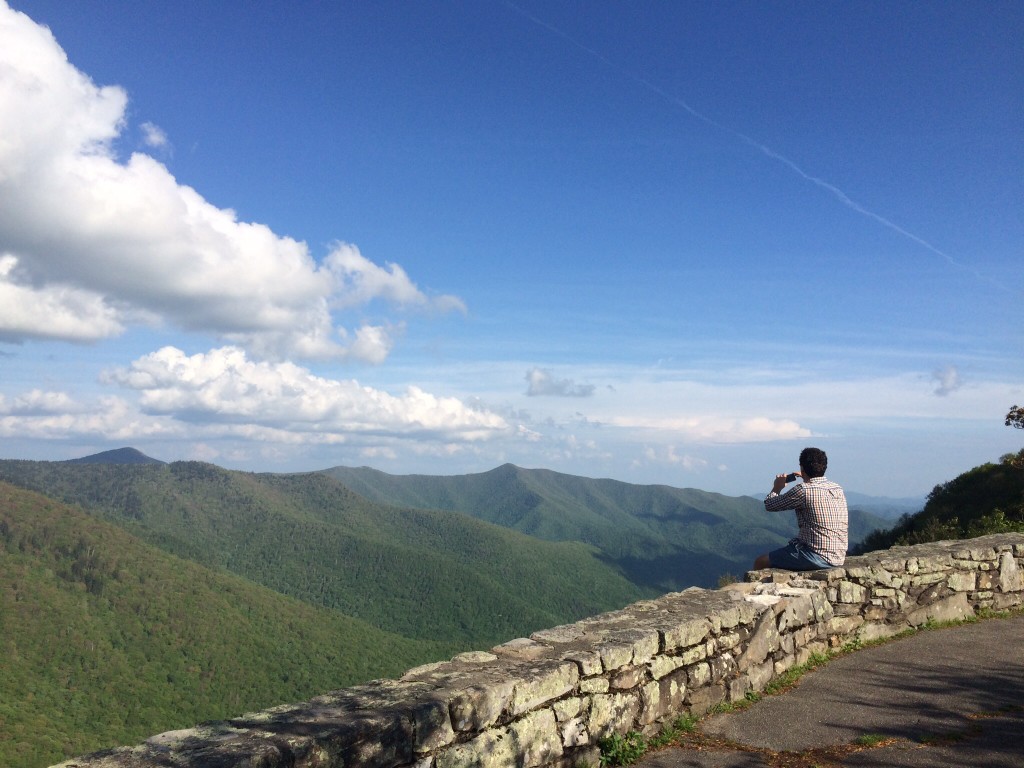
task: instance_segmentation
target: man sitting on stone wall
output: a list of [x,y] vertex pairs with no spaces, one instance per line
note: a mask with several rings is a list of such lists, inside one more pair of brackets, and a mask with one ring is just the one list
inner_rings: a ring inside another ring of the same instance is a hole
[[[813,570],[840,566],[844,563],[848,545],[848,510],[844,491],[840,486],[826,478],[827,458],[825,452],[817,448],[807,447],[799,455],[800,472],[788,475],[782,474],[776,476],[773,487],[764,502],[766,511],[795,510],[798,526],[798,536],[783,547],[759,556],[754,563],[754,569],[775,568],[797,571]],[[780,496],[782,488],[799,477],[804,481]]]

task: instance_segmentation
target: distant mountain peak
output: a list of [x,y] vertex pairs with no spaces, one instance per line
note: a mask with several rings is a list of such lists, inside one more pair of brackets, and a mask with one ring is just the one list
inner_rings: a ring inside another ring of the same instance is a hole
[[147,456],[137,449],[129,447],[125,447],[106,451],[80,458],[67,461],[63,463],[93,464],[165,464],[166,462]]

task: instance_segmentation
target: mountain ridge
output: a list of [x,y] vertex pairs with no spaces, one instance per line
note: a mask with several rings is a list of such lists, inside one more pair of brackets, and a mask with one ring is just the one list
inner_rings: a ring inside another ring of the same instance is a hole
[[[359,494],[380,503],[457,511],[543,539],[555,541],[582,541],[598,548],[605,560],[619,567],[632,581],[664,593],[692,586],[714,586],[720,576],[746,572],[756,555],[784,543],[796,533],[793,516],[766,513],[761,500],[745,496],[733,497],[711,492],[660,485],[637,485],[610,479],[593,479],[542,469],[525,469],[509,463],[491,470],[469,475],[392,475],[370,468],[336,467],[321,471],[339,480]],[[886,520],[855,509],[851,513],[851,537],[855,541],[888,524]]]
[[[745,572],[758,554],[781,545],[796,533],[792,516],[765,513],[761,500],[664,485],[639,485],[606,478],[594,479],[543,469],[528,469],[507,463],[484,472],[465,475],[393,475],[371,468],[336,467],[309,473],[240,473],[201,462],[171,462],[171,474],[204,476],[235,472],[233,482],[245,485],[235,496],[255,493],[259,498],[289,478],[305,488],[293,488],[294,493],[316,495],[311,486],[317,476],[331,477],[368,504],[386,506],[391,535],[402,539],[407,523],[398,523],[396,508],[415,509],[428,516],[439,511],[458,514],[541,541],[592,547],[591,557],[605,569],[605,583],[616,572],[633,585],[633,598],[696,586],[714,586],[720,578]],[[175,524],[166,519],[160,524],[174,528],[148,532],[151,541],[177,554],[221,567],[237,568],[237,556],[204,552],[211,544],[183,527],[183,511]],[[337,548],[359,560],[403,559],[394,542],[381,542],[379,530],[363,524],[360,536],[337,542]],[[113,514],[129,527],[142,525],[144,485],[126,481],[115,483],[121,509]],[[414,605],[401,610],[391,595],[376,608],[390,615],[383,627],[406,634],[422,620],[412,617],[425,612]],[[888,520],[854,508],[850,514],[852,546],[874,530],[888,527]],[[314,521],[318,513],[278,497],[272,503],[286,505],[290,514],[301,514],[305,525],[353,525],[361,516]],[[346,589],[329,587],[320,599],[341,601],[336,607],[349,613],[356,609],[351,598],[362,590],[353,582]],[[69,492],[65,498],[101,508],[106,502],[105,494],[80,488],[86,499]],[[332,488],[330,499],[316,502],[319,510],[344,502],[352,510],[362,503],[352,498],[341,500],[339,488]],[[185,483],[166,503],[187,506],[191,486]],[[327,560],[323,533],[317,533],[306,544]],[[69,465],[100,467],[130,466],[103,462],[105,454],[96,454],[87,463]],[[463,580],[476,582],[480,591],[487,576],[470,572]],[[421,565],[436,559],[433,551],[408,561]],[[295,585],[278,580],[267,586],[288,590]],[[253,490],[251,478],[265,478],[263,490]],[[259,514],[261,503],[249,502],[249,514]],[[263,552],[266,561],[278,560],[280,552]],[[35,483],[35,490],[54,491],[44,483]],[[625,595],[621,584],[612,588],[613,594]],[[221,538],[225,552],[236,546]],[[521,552],[528,552],[538,545],[520,545]],[[308,588],[299,597],[316,599]],[[337,582],[337,574],[327,574],[326,582]],[[108,479],[89,481],[97,488]],[[221,499],[213,506],[236,503]],[[245,533],[234,521],[237,536]],[[605,609],[591,599],[591,608]]]
[[383,629],[416,639],[442,638],[467,650],[491,645],[540,629],[616,608],[654,593],[632,583],[614,567],[602,561],[593,547],[579,542],[547,542],[461,514],[432,510],[405,509],[375,504],[321,473],[259,475],[228,470],[201,462],[175,462],[165,465],[77,464],[0,460],[0,478],[82,508],[169,552],[210,567],[228,570],[279,592],[362,619]]
[[[597,481],[621,482],[628,485],[674,488],[685,490],[700,490],[671,485],[666,483],[634,483],[607,478],[600,478],[578,475],[572,475],[544,468],[528,468],[507,462],[491,469],[473,473],[463,473],[452,475],[436,475],[420,473],[391,473],[366,465],[355,467],[341,465],[324,469],[305,470],[296,472],[276,473],[261,472],[260,474],[307,474],[315,472],[329,472],[336,468],[341,468],[399,478],[419,477],[428,478],[456,478],[483,475],[499,471],[523,470],[529,472],[548,472]],[[145,463],[166,464],[170,462],[154,458],[133,447],[123,447],[71,459],[62,460],[62,463],[100,463],[123,464]],[[846,494],[851,505],[864,505],[905,509],[925,504],[927,496],[892,497],[866,494],[846,489]],[[757,492],[737,495],[748,496],[760,501],[764,494]],[[712,491],[703,492],[734,498],[728,494]]]

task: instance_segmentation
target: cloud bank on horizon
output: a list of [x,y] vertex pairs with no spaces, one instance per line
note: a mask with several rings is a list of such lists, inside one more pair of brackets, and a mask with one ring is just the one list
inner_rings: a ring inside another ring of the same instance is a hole
[[[169,166],[176,144],[165,128],[135,111],[124,86],[99,84],[74,65],[50,29],[0,0],[0,368],[0,438],[36,456],[52,445],[58,458],[130,443],[163,458],[201,458],[246,468],[290,470],[375,460],[387,471],[473,472],[506,461],[644,481],[665,481],[681,471],[691,484],[746,492],[766,461],[781,462],[807,442],[849,446],[848,467],[870,468],[880,423],[977,423],[1019,387],[922,353],[910,372],[857,368],[878,356],[851,345],[800,368],[751,362],[760,353],[731,339],[720,346],[742,350],[727,360],[710,355],[667,367],[655,362],[614,364],[599,358],[563,362],[543,354],[543,339],[523,355],[495,351],[494,356],[419,360],[400,353],[404,337],[440,321],[478,328],[492,307],[458,289],[449,293],[423,288],[403,266],[385,258],[379,263],[338,232],[323,251],[208,201],[201,190],[179,181]],[[96,363],[74,376],[47,372],[46,355],[61,358],[69,348],[80,362],[95,351]],[[609,352],[618,356],[644,335],[641,318],[622,318],[624,342]],[[687,110],[714,127],[723,125],[680,101]],[[494,321],[511,337],[515,323],[498,316]],[[593,48],[569,38],[582,51],[612,63]],[[131,136],[141,137],[135,151],[127,150]],[[341,371],[359,369],[364,382]],[[784,347],[761,347],[768,356]]]

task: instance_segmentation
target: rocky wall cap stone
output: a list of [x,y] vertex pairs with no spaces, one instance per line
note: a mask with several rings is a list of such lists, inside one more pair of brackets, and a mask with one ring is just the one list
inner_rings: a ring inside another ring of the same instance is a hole
[[660,633],[655,629],[639,628],[619,634],[622,642],[629,643],[632,649],[631,663],[635,665],[647,664],[660,650]]
[[600,674],[603,670],[600,654],[596,651],[583,649],[574,649],[564,653],[561,657],[561,659],[575,663],[579,669],[580,677],[588,677]]
[[749,582],[736,582],[730,584],[724,585],[721,589],[735,599],[741,599],[743,595],[750,594],[755,585]]
[[518,638],[496,646],[491,649],[493,653],[499,656],[504,656],[525,659],[539,659],[552,651],[551,647],[528,638]]
[[712,615],[712,622],[716,625],[716,631],[720,631],[723,629],[731,629],[739,625],[742,620],[742,616],[738,606],[733,605]]
[[205,725],[191,728],[174,730],[154,735],[146,740],[145,744],[156,749],[167,752],[179,749],[191,742],[220,743],[228,741],[246,733],[246,730],[231,727],[224,725],[215,726]]
[[499,658],[495,654],[482,651],[472,651],[459,654],[452,658],[452,662],[468,664],[484,664],[495,661]]
[[608,672],[616,670],[631,664],[633,657],[633,649],[631,645],[619,643],[611,643],[600,646],[597,650],[600,655],[603,671]]
[[631,604],[628,609],[639,612],[654,611],[661,610],[661,607],[658,601],[650,600],[644,600]]
[[529,638],[537,642],[548,643],[571,643],[580,639],[586,634],[584,627],[579,624],[571,624],[538,631],[531,634]]
[[[435,683],[420,681],[385,681],[387,680],[341,690],[318,696],[303,704],[297,706],[290,712],[278,714],[271,721],[275,723],[305,721],[333,723],[342,720],[352,723],[365,723],[380,715],[397,711],[413,702],[432,696],[437,687]],[[234,727],[267,727],[266,723],[258,720],[253,722],[243,718],[233,718],[228,722]]]
[[983,550],[962,548],[962,549],[953,550],[952,555],[955,559],[964,560],[979,560],[984,559],[983,554]]
[[753,594],[746,596],[745,600],[760,606],[769,607],[773,606],[781,601],[783,599],[780,595],[764,594]]
[[405,672],[400,679],[403,680],[411,680],[427,676],[450,667],[450,662],[434,662],[415,667]]
[[883,557],[877,562],[880,568],[891,573],[902,573],[906,572],[908,565],[908,558]]

